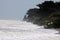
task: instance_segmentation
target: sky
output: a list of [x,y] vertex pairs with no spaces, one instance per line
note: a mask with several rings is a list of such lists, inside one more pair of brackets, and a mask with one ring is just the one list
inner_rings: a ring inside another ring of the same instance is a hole
[[[36,8],[37,6],[36,5],[45,1],[46,0],[0,0],[0,19],[4,19],[7,20],[5,19],[10,20],[22,20],[24,16],[27,12],[27,10],[29,10],[31,8]],[[56,1],[60,1],[58,0],[53,0]]]

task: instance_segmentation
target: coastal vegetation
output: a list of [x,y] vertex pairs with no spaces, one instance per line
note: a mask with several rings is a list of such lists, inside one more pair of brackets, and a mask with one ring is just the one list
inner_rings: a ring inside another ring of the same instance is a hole
[[38,8],[29,9],[24,17],[24,19],[22,20],[29,22],[33,22],[31,23],[36,24],[40,26],[44,25],[46,29],[47,28],[60,28],[60,2],[48,1],[44,1],[43,3],[36,5],[36,6],[40,7]]

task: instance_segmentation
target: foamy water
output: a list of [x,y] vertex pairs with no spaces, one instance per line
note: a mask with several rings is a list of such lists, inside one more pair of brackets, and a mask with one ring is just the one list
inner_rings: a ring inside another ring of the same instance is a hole
[[44,29],[44,26],[41,26],[35,25],[29,22],[17,20],[0,20],[0,40],[60,40],[60,35],[59,34],[55,34],[59,32],[53,29]]

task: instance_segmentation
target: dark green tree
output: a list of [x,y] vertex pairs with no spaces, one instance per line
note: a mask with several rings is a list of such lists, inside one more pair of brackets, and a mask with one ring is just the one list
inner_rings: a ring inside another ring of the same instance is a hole
[[[34,23],[34,24],[41,25],[45,25],[50,22],[54,20],[50,19],[52,18],[51,15],[56,14],[58,13],[54,13],[60,11],[60,2],[47,1],[44,2],[43,3],[36,5],[40,8],[37,8],[29,9],[24,17],[24,19],[23,20]],[[59,15],[60,15],[60,14],[59,13]]]

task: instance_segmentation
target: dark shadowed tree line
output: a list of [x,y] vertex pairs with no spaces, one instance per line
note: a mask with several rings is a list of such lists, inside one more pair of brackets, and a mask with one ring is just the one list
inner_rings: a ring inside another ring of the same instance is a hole
[[[59,22],[60,20],[59,18],[60,18],[60,2],[47,1],[44,1],[43,3],[36,5],[36,6],[40,7],[38,8],[29,9],[24,17],[24,19],[22,20],[26,21],[31,22],[38,25],[45,25],[43,26],[48,25],[49,27],[49,25],[55,23],[56,22],[56,23],[60,25],[60,22],[58,23],[55,21],[55,20],[59,19]],[[52,27],[52,25],[50,26],[51,27]],[[57,17],[56,18],[56,16],[57,16]]]

